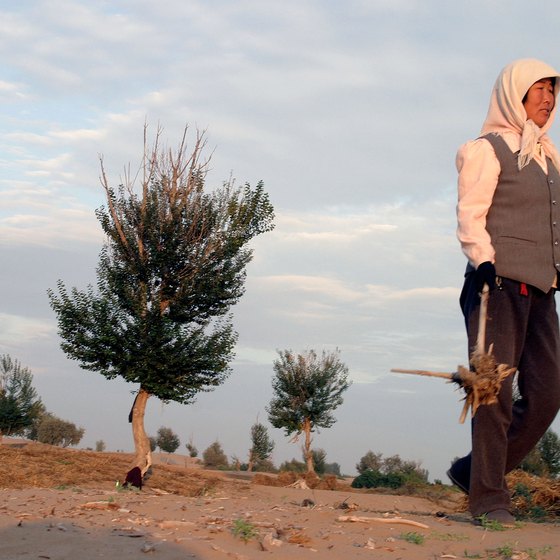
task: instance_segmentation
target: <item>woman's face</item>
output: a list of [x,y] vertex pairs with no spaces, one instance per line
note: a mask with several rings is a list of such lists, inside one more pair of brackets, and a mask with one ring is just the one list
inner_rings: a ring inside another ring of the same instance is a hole
[[536,82],[530,87],[525,96],[523,103],[527,115],[527,119],[531,119],[538,127],[542,128],[547,122],[549,118],[555,102],[553,80],[549,78],[545,78]]

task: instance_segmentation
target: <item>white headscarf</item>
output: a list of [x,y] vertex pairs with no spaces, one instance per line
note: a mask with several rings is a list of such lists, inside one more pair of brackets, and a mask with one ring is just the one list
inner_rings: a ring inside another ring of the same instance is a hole
[[527,120],[527,115],[522,102],[523,98],[531,86],[536,82],[545,78],[555,78],[554,92],[555,100],[560,89],[560,75],[554,68],[539,60],[526,58],[514,61],[503,69],[497,79],[493,89],[487,116],[481,131],[481,136],[491,132],[498,133],[513,131],[520,135],[520,150],[518,158],[518,166],[520,170],[532,160],[538,149],[537,143],[540,142],[546,155],[551,158],[556,168],[560,171],[560,156],[554,145],[546,133],[553,121],[556,111],[556,103],[546,124],[540,129],[531,119]]

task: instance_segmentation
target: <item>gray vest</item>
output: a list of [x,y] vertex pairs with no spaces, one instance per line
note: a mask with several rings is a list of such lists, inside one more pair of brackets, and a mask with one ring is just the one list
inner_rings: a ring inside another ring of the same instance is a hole
[[519,172],[517,164],[517,153],[513,153],[500,135],[489,134],[483,137],[488,140],[493,147],[501,167],[498,184],[487,217],[486,229],[490,234],[493,246],[496,252],[495,263],[497,275],[529,284],[545,292],[549,292],[560,266],[560,175],[551,160],[547,157],[548,177],[543,171],[539,164],[533,160]]

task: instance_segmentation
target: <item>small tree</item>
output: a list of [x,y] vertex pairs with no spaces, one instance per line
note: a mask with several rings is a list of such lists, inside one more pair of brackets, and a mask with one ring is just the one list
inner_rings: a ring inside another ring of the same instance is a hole
[[313,460],[311,450],[312,432],[319,428],[328,428],[336,422],[332,412],[343,402],[342,395],[351,384],[348,380],[348,368],[340,361],[338,352],[323,352],[320,359],[313,350],[295,356],[291,350],[279,351],[279,358],[274,362],[273,397],[267,410],[271,424],[277,428],[283,428],[288,436],[294,434],[292,441],[297,441],[301,433],[305,435],[304,454],[308,472],[314,473]]
[[152,436],[148,436],[148,438],[150,449],[151,452],[155,452],[155,451],[157,448],[157,441],[156,437]]
[[180,439],[170,428],[161,426],[157,432],[156,443],[161,450],[170,454],[175,452],[180,445]]
[[[311,451],[314,468],[316,474],[321,475],[325,474],[326,468],[326,451],[323,449],[312,449]],[[306,458],[304,452],[304,461]]]
[[549,429],[542,437],[537,446],[543,461],[547,468],[547,474],[555,479],[560,473],[560,438],[553,430]]
[[376,471],[380,471],[382,467],[382,453],[375,453],[370,450],[361,458],[359,462],[356,466],[356,470],[361,474],[368,470]]
[[288,461],[285,461],[280,465],[279,470],[281,472],[285,471],[287,472],[304,473],[306,470],[306,463],[298,460],[294,458]]
[[45,413],[41,418],[37,426],[37,441],[51,445],[65,447],[78,445],[82,438],[85,432],[84,428],[79,428],[71,422],[63,420],[50,413]]
[[189,457],[194,458],[198,457],[198,450],[191,439],[186,445],[186,448],[189,454]]
[[249,451],[249,460],[247,469],[250,473],[255,467],[258,469],[259,465],[268,461],[275,446],[274,442],[270,439],[267,428],[263,424],[256,422],[251,428],[251,439],[252,445]]
[[74,287],[69,291],[61,280],[57,284],[57,293],[48,290],[51,305],[57,316],[62,350],[84,369],[99,372],[108,379],[119,377],[137,386],[138,390],[130,415],[136,453],[129,474],[138,469],[145,475],[151,463],[150,442],[143,426],[147,399],[152,395],[164,401],[191,403],[199,392],[211,390],[222,383],[230,372],[229,367],[237,337],[229,310],[243,296],[247,265],[253,257],[248,245],[254,237],[273,229],[273,209],[261,182],[254,189],[247,185],[240,189],[230,182],[207,193],[204,189],[209,160],[202,157],[206,140],[198,133],[192,151],[187,146],[187,128],[176,151],[159,147],[160,130],[152,147],[148,148],[145,129],[143,159],[138,173],[127,174],[120,186],[111,186],[101,160],[101,181],[108,205],[97,210],[96,215],[106,236],[106,244],[101,252],[97,273],[97,290],[90,286],[83,292]]
[[330,474],[341,477],[341,468],[339,463],[335,462],[331,463],[326,463],[325,466],[325,474]]
[[214,441],[203,453],[203,460],[204,466],[208,468],[219,469],[224,469],[228,467],[228,460],[219,441]]
[[560,473],[560,438],[553,430],[549,429],[525,458],[518,467],[524,471],[538,476],[556,478]]
[[97,442],[96,440],[95,448],[96,452],[104,452],[106,448],[105,442],[102,440],[98,440]]
[[14,360],[8,355],[1,355],[0,360],[0,442],[4,434],[8,436],[22,434],[26,429],[31,427],[34,421],[44,409],[40,399],[32,384],[33,377],[29,369],[21,366],[19,360]]

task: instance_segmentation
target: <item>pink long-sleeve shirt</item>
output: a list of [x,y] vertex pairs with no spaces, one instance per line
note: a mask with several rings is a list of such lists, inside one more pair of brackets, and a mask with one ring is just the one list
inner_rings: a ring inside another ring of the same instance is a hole
[[[456,165],[459,175],[458,179],[457,230],[457,236],[461,244],[461,248],[471,264],[475,267],[486,261],[495,262],[495,251],[492,245],[490,236],[486,228],[486,218],[497,186],[501,168],[500,164],[490,143],[484,137],[468,142],[459,148],[456,158]],[[502,133],[502,137],[513,152],[519,150],[520,144],[520,135],[512,131]],[[547,174],[547,163],[543,150],[539,149],[533,158]]]

